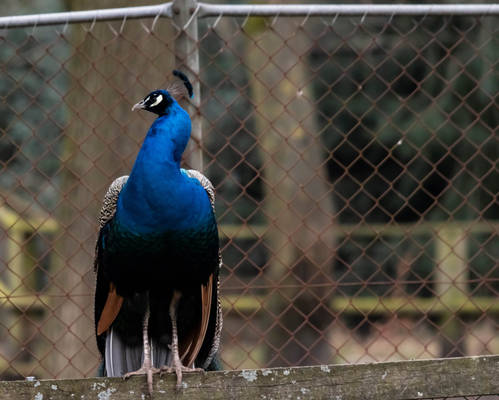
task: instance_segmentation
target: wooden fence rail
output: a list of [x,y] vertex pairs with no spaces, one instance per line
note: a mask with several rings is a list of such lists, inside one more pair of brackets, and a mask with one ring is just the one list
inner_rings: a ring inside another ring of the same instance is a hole
[[[185,373],[183,389],[175,391],[175,377],[171,374],[154,378],[154,399],[236,399],[240,400],[267,399],[297,399],[376,400],[441,399],[484,395],[483,399],[495,398],[499,391],[499,356],[472,357],[348,365],[324,365],[320,366],[198,373]],[[148,399],[145,376],[138,376],[126,381],[119,378],[97,378],[70,380],[44,380],[30,379],[23,381],[0,381],[0,400],[21,399],[46,400],[79,399],[84,400],[96,399],[103,400]]]

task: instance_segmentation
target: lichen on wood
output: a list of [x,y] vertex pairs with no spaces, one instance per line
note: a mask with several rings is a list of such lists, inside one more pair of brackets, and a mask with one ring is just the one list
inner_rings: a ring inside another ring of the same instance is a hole
[[[401,400],[499,394],[499,356],[471,357],[349,365],[327,365],[307,367],[278,368],[255,370],[209,372],[205,373],[188,373],[184,374],[183,389],[176,391],[175,386],[175,375],[166,373],[163,377],[155,376],[154,383],[154,400],[169,399],[236,399],[241,400],[266,399],[295,399],[376,400],[397,399]],[[22,381],[8,381],[0,382],[0,399],[64,400],[69,399],[88,400],[92,399],[103,400],[148,399],[146,377],[138,376],[125,381],[119,378],[100,378],[57,380],[43,380],[33,379]]]

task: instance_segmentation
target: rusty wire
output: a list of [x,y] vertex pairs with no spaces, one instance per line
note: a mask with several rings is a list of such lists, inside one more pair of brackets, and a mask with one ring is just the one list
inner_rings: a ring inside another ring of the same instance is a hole
[[[223,253],[222,291],[225,319],[221,358],[226,368],[345,363],[499,353],[497,296],[499,291],[497,177],[497,58],[497,28],[492,17],[278,17],[270,18],[207,18],[199,22],[199,36],[195,38],[200,57],[201,75],[191,77],[201,85],[200,108],[204,170],[217,188],[217,209]],[[5,378],[33,375],[43,377],[92,376],[99,362],[93,335],[93,250],[97,232],[97,214],[102,196],[112,179],[129,171],[151,117],[129,114],[130,106],[149,90],[168,84],[168,73],[174,66],[174,43],[180,32],[166,20],[144,19],[3,31],[0,129],[2,250],[0,254],[0,375]]]

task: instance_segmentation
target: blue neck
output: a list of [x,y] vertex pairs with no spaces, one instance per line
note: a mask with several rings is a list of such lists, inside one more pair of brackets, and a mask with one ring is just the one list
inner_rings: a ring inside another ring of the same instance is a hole
[[[190,137],[191,125],[190,119],[187,113],[175,102],[169,108],[167,113],[159,116],[153,123],[148,132],[137,157],[128,181],[134,184],[153,184],[155,185],[166,180],[174,179],[179,176],[181,158]],[[153,182],[139,182],[144,178],[153,180]]]
[[189,229],[195,222],[191,216],[192,212],[206,207],[205,203],[206,193],[202,194],[199,189],[204,190],[181,172],[180,165],[181,158],[190,136],[191,125],[189,116],[175,101],[169,108],[167,113],[158,117],[149,130],[135,162],[127,183],[121,191],[118,201],[116,218],[119,223],[129,229],[138,233],[156,232],[160,230],[179,229]]

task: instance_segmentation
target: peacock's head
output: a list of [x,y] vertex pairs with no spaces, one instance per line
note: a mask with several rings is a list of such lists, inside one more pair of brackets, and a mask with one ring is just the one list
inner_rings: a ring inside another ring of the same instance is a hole
[[132,107],[132,111],[138,109],[142,109],[160,115],[164,114],[174,101],[170,93],[166,90],[155,90],[147,95],[144,99],[137,103]]
[[142,100],[133,106],[131,110],[141,109],[160,115],[167,113],[168,109],[175,101],[175,99],[187,95],[192,98],[193,93],[193,87],[186,75],[179,71],[174,70],[173,75],[181,79],[182,83],[180,85],[176,82],[169,86],[168,90],[158,89],[160,90],[155,90],[150,93]]

